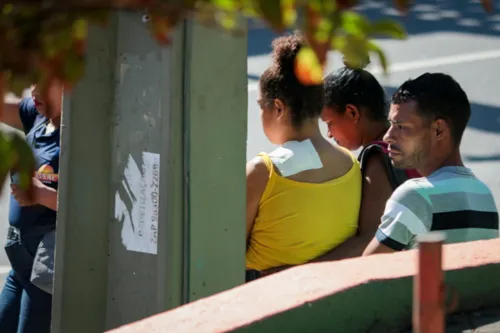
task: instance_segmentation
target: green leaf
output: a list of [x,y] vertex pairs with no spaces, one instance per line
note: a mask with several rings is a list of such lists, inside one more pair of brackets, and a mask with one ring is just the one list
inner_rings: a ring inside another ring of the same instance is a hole
[[73,36],[77,39],[83,40],[87,37],[88,29],[88,25],[86,20],[81,19],[77,19],[73,24]]
[[12,164],[11,157],[10,141],[5,132],[1,131],[0,132],[0,156],[3,158],[0,158],[0,179],[3,172],[8,172],[8,171]]
[[237,17],[235,13],[233,12],[219,12],[217,15],[217,21],[220,26],[227,30],[233,30],[238,27],[237,26]]
[[345,36],[339,35],[334,37],[332,44],[333,48],[341,52],[344,56],[344,62],[348,67],[355,68],[364,68],[369,62],[368,44],[368,40],[363,37],[352,35],[347,35]]
[[20,186],[25,189],[31,184],[31,179],[35,166],[35,160],[30,147],[26,141],[18,133],[6,133],[0,130],[0,187],[9,172],[14,169],[20,175]]
[[400,23],[394,20],[387,19],[383,19],[378,21],[371,24],[369,28],[369,32],[370,36],[388,36],[397,39],[406,39],[407,35],[407,32],[404,26]]
[[85,60],[83,56],[78,55],[75,51],[67,55],[64,59],[64,64],[63,66],[65,79],[70,82],[73,83],[77,82],[84,75],[85,67]]
[[223,11],[234,11],[238,9],[238,5],[236,1],[232,0],[212,0],[213,5],[217,7],[219,9]]
[[371,41],[367,43],[367,47],[369,51],[374,53],[378,56],[380,64],[386,76],[388,73],[388,62],[386,57],[382,49],[377,45],[373,42]]
[[31,179],[33,175],[35,168],[35,160],[31,148],[26,141],[26,140],[16,133],[10,134],[11,164],[10,169],[13,169],[20,174],[20,186],[25,190],[31,183]]
[[282,10],[283,22],[286,27],[290,27],[294,25],[296,23],[297,19],[296,0],[282,0]]
[[241,3],[242,7],[241,11],[244,16],[250,18],[260,18],[259,15],[259,8],[258,10],[259,2],[256,0],[241,0],[242,4]]
[[13,9],[14,8],[12,4],[6,4],[3,6],[2,13],[4,15],[8,15],[12,13]]
[[322,2],[324,1],[320,0],[308,0],[307,2],[310,9],[316,12],[321,12],[322,10],[323,5]]
[[362,15],[352,11],[346,11],[341,13],[341,28],[345,33],[358,36],[363,37],[367,34],[370,28],[370,23],[366,17]]
[[259,9],[264,19],[275,29],[279,31],[282,31],[284,27],[283,21],[283,17],[281,9],[281,0],[259,0]]
[[329,13],[334,12],[337,7],[337,5],[336,1],[327,0],[323,2],[323,5],[326,12]]
[[342,53],[344,52],[347,43],[346,36],[342,35],[338,35],[334,37],[331,43],[331,45],[332,49],[336,50]]
[[33,81],[30,81],[27,77],[19,75],[16,76],[11,78],[8,82],[8,90],[17,96],[22,96],[23,93],[25,89],[30,87],[33,83]]
[[109,10],[97,9],[93,11],[92,12],[92,13],[86,16],[85,19],[90,23],[101,26],[106,26],[109,21],[109,16],[110,12]]
[[321,18],[316,28],[315,37],[316,41],[320,43],[327,43],[329,40],[333,27],[333,23],[329,20],[325,18]]

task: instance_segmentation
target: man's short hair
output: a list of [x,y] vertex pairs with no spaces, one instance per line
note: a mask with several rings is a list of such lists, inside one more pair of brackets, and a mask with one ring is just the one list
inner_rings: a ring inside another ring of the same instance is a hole
[[411,101],[415,101],[418,106],[418,110],[422,116],[431,121],[439,119],[444,119],[449,125],[451,130],[451,134],[455,144],[459,145],[471,114],[471,107],[467,95],[458,83],[449,75],[441,73],[425,73],[415,79],[410,79],[403,83],[394,94],[391,102],[394,104],[400,104]]

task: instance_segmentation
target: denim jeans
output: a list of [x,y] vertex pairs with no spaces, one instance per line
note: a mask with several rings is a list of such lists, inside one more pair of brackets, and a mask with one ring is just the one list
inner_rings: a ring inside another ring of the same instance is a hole
[[7,240],[5,247],[6,252],[12,267],[12,269],[7,277],[2,291],[0,295],[0,332],[5,333],[50,333],[52,295],[45,292],[30,283],[31,272],[34,256],[36,249],[38,236],[30,239],[25,240]]

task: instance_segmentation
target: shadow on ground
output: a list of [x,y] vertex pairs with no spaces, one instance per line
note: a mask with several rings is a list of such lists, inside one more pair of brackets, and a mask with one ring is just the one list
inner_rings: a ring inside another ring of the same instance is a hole
[[[412,35],[424,34],[434,32],[451,32],[499,36],[500,34],[500,13],[493,15],[487,14],[478,0],[419,0],[404,17],[396,11],[392,0],[378,1],[361,1],[361,4],[355,8],[356,11],[365,15],[372,20],[384,18],[392,18],[404,24],[409,34]],[[252,22],[250,25],[248,39],[248,55],[251,56],[266,54],[271,51],[271,42],[275,37],[279,35],[265,28],[260,23]],[[498,1],[493,1],[497,3],[497,10],[500,6]]]
[[482,6],[479,0],[418,0],[406,16],[400,15],[395,9],[393,5],[393,1],[385,0],[387,1],[363,1],[361,5],[356,8],[358,12],[362,13],[373,20],[384,18],[392,18],[397,20],[405,25],[410,35],[422,34],[439,31],[443,31],[464,33],[473,33],[483,35],[500,35],[500,14],[489,15]]
[[[446,332],[462,333],[489,333],[500,332],[500,309],[487,309],[485,310],[481,310],[469,313],[459,313],[448,316],[446,320]],[[411,331],[407,331],[406,333],[411,333]]]

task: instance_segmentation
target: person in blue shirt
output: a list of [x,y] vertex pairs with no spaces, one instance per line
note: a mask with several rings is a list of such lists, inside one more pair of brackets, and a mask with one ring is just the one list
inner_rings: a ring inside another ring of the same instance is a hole
[[[53,82],[48,89],[47,102],[43,100],[36,86],[32,89],[32,97],[13,102],[4,102],[4,114],[0,121],[24,132],[26,136],[26,140],[31,147],[36,161],[36,168],[33,175],[34,195],[30,196],[23,189],[16,185],[16,176],[11,174],[11,191],[8,232],[5,250],[12,268],[6,279],[3,289],[0,295],[0,333],[50,333],[52,296],[33,285],[30,280],[34,257],[39,243],[46,233],[55,229],[56,225],[58,180],[60,145],[60,136],[59,132],[62,104],[62,85]],[[53,107],[47,108],[49,100]]]

